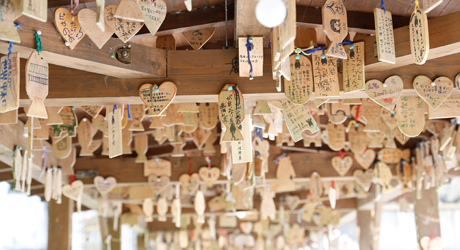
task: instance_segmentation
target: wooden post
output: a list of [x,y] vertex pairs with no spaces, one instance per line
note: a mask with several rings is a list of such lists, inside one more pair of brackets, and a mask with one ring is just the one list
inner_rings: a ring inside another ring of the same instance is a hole
[[[417,242],[419,243],[421,238],[425,236],[431,237],[432,236],[441,236],[439,216],[438,197],[436,187],[431,188],[427,190],[422,186],[422,199],[414,199],[414,213],[416,222],[417,234]],[[415,192],[413,197],[416,197]]]
[[379,244],[380,224],[383,201],[376,201],[374,210],[358,210],[358,224],[360,228],[360,232],[359,243],[360,250],[375,250],[379,249]]
[[[120,250],[121,248],[121,224],[119,220],[117,231],[116,229],[116,232],[113,228],[114,219],[112,218],[107,218],[107,226],[108,234],[112,236],[111,243],[111,250]],[[104,249],[106,249],[106,246],[104,246]],[[106,239],[103,239],[103,243],[105,240]]]
[[74,201],[71,200],[63,196],[61,204],[57,204],[53,201],[49,202],[48,209],[48,250],[71,250],[71,228],[72,214],[74,210]]

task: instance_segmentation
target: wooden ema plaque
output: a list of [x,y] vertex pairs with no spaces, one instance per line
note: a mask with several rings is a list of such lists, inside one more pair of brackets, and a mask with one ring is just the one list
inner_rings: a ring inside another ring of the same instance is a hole
[[55,24],[57,29],[65,41],[69,43],[69,47],[72,51],[75,47],[85,35],[78,21],[78,15],[72,16],[70,12],[66,9],[62,8],[58,8],[55,12]]
[[391,129],[393,129],[397,127],[397,123],[396,112],[394,111],[390,111],[386,109],[381,109],[381,117],[385,124]]
[[332,42],[327,51],[326,55],[331,57],[343,59],[347,59],[347,55],[341,43],[345,38],[348,34],[347,19],[347,12],[344,5],[342,0],[327,0],[324,4],[322,8],[322,14],[324,31],[327,36]]
[[166,17],[167,9],[166,3],[162,0],[140,0],[136,2],[138,3],[143,16],[144,22],[151,34],[155,35],[158,30]]
[[145,131],[142,121],[145,116],[145,110],[146,108],[144,104],[137,104],[135,105],[129,105],[131,117],[131,121],[132,121],[129,128],[130,131]]
[[48,118],[46,110],[44,103],[44,100],[48,94],[49,73],[49,69],[48,65],[43,56],[40,56],[37,51],[33,51],[30,56],[27,62],[25,70],[26,76],[26,90],[28,95],[32,102],[30,107],[27,113],[27,116],[32,117],[36,117],[46,119]]
[[162,49],[166,51],[174,51],[176,50],[176,46],[175,39],[173,35],[166,35],[164,36],[158,36],[156,40],[156,48]]
[[116,11],[117,6],[113,5],[109,5],[105,7],[105,20],[108,25],[115,33],[124,43],[128,42],[142,27],[143,26],[143,22],[130,21],[119,18],[114,17],[115,9]]
[[364,89],[365,78],[364,61],[365,54],[364,53],[364,42],[360,42],[356,43],[353,43],[353,49],[350,49],[350,45],[345,46],[345,51],[348,59],[343,61],[343,89],[344,93],[359,91]]
[[97,130],[91,123],[87,118],[83,118],[79,124],[77,131],[78,137],[78,141],[81,147],[80,156],[93,156],[93,152],[90,148],[91,143],[92,145],[93,140],[93,136],[96,134]]
[[331,163],[333,167],[340,176],[345,176],[345,175],[350,169],[353,163],[353,158],[350,156],[345,156],[344,158],[338,157],[340,156],[336,156],[331,159]]
[[439,77],[433,81],[429,78],[422,75],[415,78],[413,82],[413,86],[419,96],[432,108],[436,110],[451,94],[454,87],[453,82],[449,78],[445,77]]
[[163,82],[160,86],[154,85],[147,83],[142,85],[139,90],[139,94],[141,99],[152,112],[157,116],[163,113],[164,110],[170,105],[176,94],[177,89],[174,83],[167,81],[168,82]]
[[181,33],[187,41],[193,48],[195,50],[199,50],[213,35],[215,31],[215,28],[206,28],[208,29],[195,30]]
[[392,14],[387,9],[385,13],[385,11],[380,8],[374,8],[374,18],[375,26],[376,40],[378,60],[384,62],[395,64],[396,60],[395,55],[395,48],[393,28],[392,18]]
[[285,20],[279,26],[279,45],[281,50],[288,48],[288,53],[284,53],[285,56],[282,55],[281,60],[283,61],[291,54],[294,49],[293,43],[295,39],[296,35],[296,0],[282,0],[286,7],[286,11],[287,11]]
[[317,172],[313,172],[310,177],[310,189],[309,191],[312,197],[314,203],[319,202],[321,202],[319,200],[321,196],[323,193],[323,189],[322,184],[321,177]]
[[335,97],[340,96],[340,91],[339,86],[337,66],[337,60],[332,57],[326,57],[325,59],[321,59],[322,51],[318,50],[312,54],[313,73],[315,85],[315,97]]
[[199,126],[204,129],[209,130],[213,129],[217,124],[218,120],[219,110],[217,103],[200,103],[199,108]]
[[82,109],[88,114],[94,118],[96,118],[98,115],[102,110],[104,106],[100,105],[101,106],[95,105],[91,105],[93,106],[81,106]]
[[371,80],[367,81],[365,87],[365,91],[369,98],[383,107],[391,111],[393,110],[402,93],[403,87],[403,81],[399,76],[395,75],[387,78],[383,84],[378,80]]
[[428,111],[429,119],[448,118],[460,117],[460,95],[458,94],[453,94],[455,95],[451,95],[435,110],[429,106]]
[[419,97],[403,97],[398,101],[397,108],[397,112],[398,126],[402,133],[407,136],[412,137],[418,136],[421,133],[425,126],[424,111],[424,104],[423,100]]
[[231,142],[232,148],[232,160],[233,164],[242,163],[253,162],[252,143],[251,133],[250,114],[247,114],[243,122],[239,125],[239,129],[243,135],[244,140],[242,141]]
[[19,108],[19,87],[20,83],[19,79],[20,75],[20,71],[19,67],[20,65],[19,56],[19,52],[11,53],[9,59],[7,56],[1,57],[0,62],[0,113],[4,113],[10,111],[15,110]]
[[143,163],[147,162],[147,158],[145,154],[147,152],[148,146],[148,135],[146,134],[142,134],[140,135],[136,135],[134,138],[134,145],[137,156],[135,162],[138,163]]
[[[269,104],[283,111],[285,121],[289,131],[295,143],[296,142],[302,139],[302,132],[305,130],[309,130],[313,133],[318,132],[319,128],[316,122],[312,116],[305,107],[304,105],[295,105],[288,101],[269,101]],[[273,124],[269,126],[275,126]]]
[[338,124],[328,123],[327,127],[326,127],[328,138],[328,144],[331,149],[335,151],[339,151],[343,149],[345,145],[345,129],[343,125],[344,124]]
[[429,42],[429,38],[428,23],[426,14],[420,8],[416,8],[412,14],[410,20],[409,29],[410,27],[410,41],[411,53],[415,64],[421,65],[424,64],[428,57],[430,47]]
[[353,126],[352,126],[348,132],[348,136],[349,146],[351,150],[353,153],[357,153],[359,154],[365,152],[368,146],[368,138],[365,132],[364,131],[364,125],[357,123]]
[[291,80],[284,79],[284,90],[285,94],[289,101],[295,104],[303,104],[307,102],[310,98],[313,91],[313,85],[312,66],[310,61],[307,57],[302,55],[299,59],[296,59],[296,55],[291,55],[289,59],[290,60],[290,64]]
[[58,138],[62,136],[62,133],[69,133],[67,134],[71,137],[75,137],[77,135],[76,128],[78,127],[77,118],[72,106],[65,106],[59,114],[60,117],[62,121],[62,124],[58,125],[52,125],[53,132],[53,136],[54,138]]
[[121,119],[121,114],[123,109],[123,105],[117,105],[117,109],[114,109],[114,105],[107,105],[106,107],[107,113],[106,111],[108,125],[109,145],[109,159],[123,154],[122,132]]
[[375,151],[371,149],[367,149],[366,152],[356,153],[354,155],[356,162],[360,165],[365,169],[368,169],[374,161],[376,155]]
[[364,132],[380,132],[379,120],[377,119],[379,118],[381,113],[380,110],[381,108],[377,103],[370,99],[364,99],[361,108],[361,113],[367,120],[368,121],[365,128],[364,127]]
[[18,120],[18,109],[10,111],[4,113],[0,113],[0,124],[16,124]]
[[13,42],[20,43],[21,41],[19,34],[15,27],[14,20],[18,18],[22,13],[21,5],[21,1],[17,0],[7,0],[2,2],[0,5],[0,27],[2,27],[0,34],[0,40]]
[[[95,21],[97,17],[97,13],[90,9],[81,9],[78,14],[78,22],[84,32],[99,49],[101,49],[107,41],[111,38],[114,33],[110,27],[107,23],[103,22],[102,27],[104,28],[100,28],[98,24]],[[105,20],[102,17],[101,20]]]
[[220,93],[218,97],[219,113],[219,118],[226,127],[227,129],[221,141],[243,141],[244,139],[238,127],[242,123],[245,118],[244,104],[244,100],[243,96],[241,92],[238,88],[236,84],[226,84]]
[[160,158],[153,158],[155,159],[151,159],[144,163],[144,176],[156,175],[159,176],[171,176],[171,162]]
[[46,22],[47,20],[48,6],[48,2],[45,0],[25,0],[21,1],[22,10],[22,14],[31,18],[38,20],[42,22]]
[[114,14],[114,17],[129,21],[143,22],[144,20],[141,10],[137,4],[139,2],[136,0],[121,0],[118,5]]
[[[251,49],[248,53],[247,43],[248,37],[239,37],[239,68],[239,77],[254,77],[263,76],[263,37],[251,37],[252,41],[250,44]],[[251,63],[250,65],[248,58],[248,54],[250,58]],[[252,73],[249,71],[252,70]]]
[[379,162],[377,165],[375,173],[377,178],[378,183],[382,186],[382,193],[387,193],[393,190],[394,189],[392,185],[391,186],[392,175],[391,170],[389,167],[389,166],[382,162]]
[[363,171],[359,169],[360,170],[356,170],[352,173],[355,178],[356,183],[359,185],[367,192],[372,184],[372,181],[374,177],[374,169],[368,169],[367,171]]

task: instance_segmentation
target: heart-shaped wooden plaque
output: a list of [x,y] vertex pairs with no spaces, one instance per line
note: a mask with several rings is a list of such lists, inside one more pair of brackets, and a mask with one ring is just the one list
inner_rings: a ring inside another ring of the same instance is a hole
[[158,116],[170,105],[176,94],[177,89],[174,83],[168,81],[164,82],[159,86],[148,83],[142,85],[139,90],[139,94],[141,99],[154,114]]
[[105,28],[102,32],[96,23],[96,19],[97,13],[90,9],[81,9],[78,14],[78,20],[80,25],[83,30],[99,49],[101,49],[107,41],[111,38],[114,33],[110,27],[107,23],[104,24]]
[[376,154],[374,150],[370,149],[369,149],[364,153],[356,153],[354,154],[356,162],[361,165],[364,169],[368,169],[374,161]]
[[109,192],[115,188],[117,183],[116,179],[113,177],[109,177],[105,179],[104,178],[100,176],[96,176],[94,179],[94,183],[96,188],[102,196],[106,196]]
[[333,168],[335,169],[340,176],[344,176],[349,170],[351,167],[353,163],[353,161],[352,157],[348,156],[346,156],[342,159],[341,157],[337,156],[335,157],[333,157],[331,161],[332,163]]
[[65,41],[69,43],[69,47],[72,51],[78,43],[82,40],[85,35],[84,31],[82,29],[78,20],[78,15],[75,15],[73,19],[71,13],[66,9],[62,8],[58,8],[55,12],[55,24],[57,29]]
[[372,183],[372,181],[374,177],[374,170],[372,169],[368,169],[367,171],[357,170],[354,171],[353,175],[355,178],[356,183],[362,187],[366,192],[368,191]]
[[449,78],[445,77],[439,77],[433,81],[429,78],[425,76],[421,75],[416,77],[413,82],[413,86],[417,93],[431,108],[436,109],[450,96],[452,92],[454,87],[453,82]]
[[189,194],[193,194],[198,189],[200,182],[200,178],[198,174],[196,173],[195,173],[191,175],[187,174],[184,174],[179,177],[179,180],[182,187],[187,190]]
[[199,174],[200,178],[207,183],[209,187],[213,186],[214,182],[219,178],[220,174],[220,169],[215,167],[214,167],[210,169],[207,167],[202,167],[201,169],[200,167]]
[[109,26],[121,40],[125,43],[129,41],[142,27],[143,26],[143,22],[130,21],[119,18],[114,17],[115,9],[116,11],[117,6],[113,5],[109,5],[105,7],[105,14],[104,12],[106,22]]
[[148,182],[154,193],[156,195],[160,194],[162,191],[166,189],[169,184],[170,180],[169,177],[163,176],[159,177],[155,175],[150,175],[148,178]]
[[81,210],[81,199],[83,191],[84,185],[82,181],[78,180],[76,180],[70,185],[64,185],[62,188],[62,194],[70,199],[71,199],[77,202],[77,209],[79,213]]
[[144,24],[145,24],[152,35],[155,35],[165,18],[167,13],[167,8],[166,3],[162,0],[139,0],[138,3],[139,5],[144,18]]
[[382,83],[378,80],[371,80],[366,82],[365,87],[365,91],[368,96],[374,101],[385,108],[389,110],[393,110],[402,93],[403,87],[403,81],[399,76],[395,75],[390,77],[385,80],[385,83]]

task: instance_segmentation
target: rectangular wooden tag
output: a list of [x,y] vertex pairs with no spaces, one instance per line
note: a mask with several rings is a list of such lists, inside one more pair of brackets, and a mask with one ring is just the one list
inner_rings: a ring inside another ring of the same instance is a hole
[[335,58],[326,56],[325,60],[320,58],[324,54],[320,49],[312,54],[313,73],[315,85],[315,97],[333,97],[340,96],[340,91],[339,86],[337,64],[337,59]]
[[343,60],[343,89],[344,93],[357,91],[364,90],[365,79],[364,62],[364,42],[353,43],[353,49],[350,49],[350,45],[344,46],[346,54],[348,59]]
[[22,3],[22,14],[23,14],[31,18],[38,20],[42,22],[46,22],[47,21],[48,1],[46,0],[23,0]]
[[18,109],[16,109],[4,113],[0,113],[0,124],[16,124],[18,121]]
[[292,43],[294,42],[296,35],[296,1],[294,0],[282,0],[284,3],[286,7],[287,12],[286,17],[283,23],[279,26],[280,42],[280,48],[283,49],[287,47]]
[[116,105],[117,107],[114,111],[114,105],[106,105],[107,115],[106,113],[109,130],[109,159],[117,156],[122,155],[123,151],[122,134],[121,115],[123,109],[123,105]]
[[[248,77],[253,76],[251,77],[263,76],[263,37],[251,37],[252,41],[252,48],[249,53],[251,64],[249,64],[248,57],[248,50],[246,46],[247,42],[247,37],[239,37],[239,77]],[[250,72],[252,64],[252,74]]]
[[384,62],[395,64],[396,60],[395,55],[395,48],[393,28],[392,18],[392,14],[387,9],[385,13],[381,8],[374,8],[374,17],[376,33],[376,40],[378,60]]
[[1,66],[0,75],[0,113],[2,113],[16,109],[18,109],[19,105],[19,79],[20,75],[19,70],[19,58],[19,51],[11,54],[9,59],[7,56],[1,57],[0,68]]
[[435,110],[430,107],[428,107],[429,111],[429,119],[448,118],[460,117],[460,95],[458,94],[452,94]]
[[239,126],[244,139],[243,141],[239,141],[231,142],[232,148],[231,153],[232,151],[232,160],[233,164],[244,163],[253,161],[252,155],[252,142],[250,126],[251,121],[250,116],[249,114],[246,114],[244,120]]
[[154,158],[144,163],[144,176],[156,175],[157,176],[171,176],[171,162],[163,159],[158,158]]

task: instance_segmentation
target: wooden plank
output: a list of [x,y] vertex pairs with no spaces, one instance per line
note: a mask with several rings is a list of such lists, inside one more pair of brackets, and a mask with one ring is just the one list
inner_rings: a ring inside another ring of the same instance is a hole
[[[438,197],[436,187],[428,189],[422,188],[422,199],[414,199],[414,212],[417,231],[417,241],[419,243],[421,238],[426,236],[430,237],[435,236],[441,236],[440,223],[438,203]],[[413,192],[413,197],[416,197],[416,191]]]
[[70,250],[72,243],[71,238],[72,232],[71,228],[72,222],[72,215],[74,206],[74,202],[63,195],[61,204],[57,204],[53,201],[48,203],[48,250]]
[[[43,23],[27,17],[21,17],[16,20],[22,24],[19,34],[22,38],[21,44],[15,45],[14,50],[20,52],[21,58],[28,58],[36,46],[34,33],[39,29],[42,33],[40,37],[43,45],[43,55],[48,63],[105,75],[121,78],[139,78],[166,77],[166,53],[162,50],[135,44],[131,44],[132,56],[132,64],[126,64],[120,63],[117,59],[111,58],[109,51],[114,54],[116,49],[121,48],[124,44],[120,39],[112,38],[99,50],[86,35],[72,51],[64,45],[63,39],[56,39],[60,36],[53,23],[49,22]],[[0,53],[7,53],[9,45],[7,42],[0,42]]]
[[[460,27],[458,24],[460,20],[460,16],[457,12],[451,14],[435,18],[428,21],[430,48],[430,52],[428,56],[428,60],[434,59],[458,53],[460,53]],[[378,61],[378,58],[374,54],[374,44],[376,40],[376,36],[371,36],[364,39],[365,45],[365,52],[366,56],[365,60],[366,64],[365,68],[366,72],[379,71],[384,71],[412,64],[414,63],[411,53],[410,44],[409,26],[405,26],[394,30],[394,39],[396,51],[396,64],[391,64]],[[393,23],[395,20],[393,16]]]

